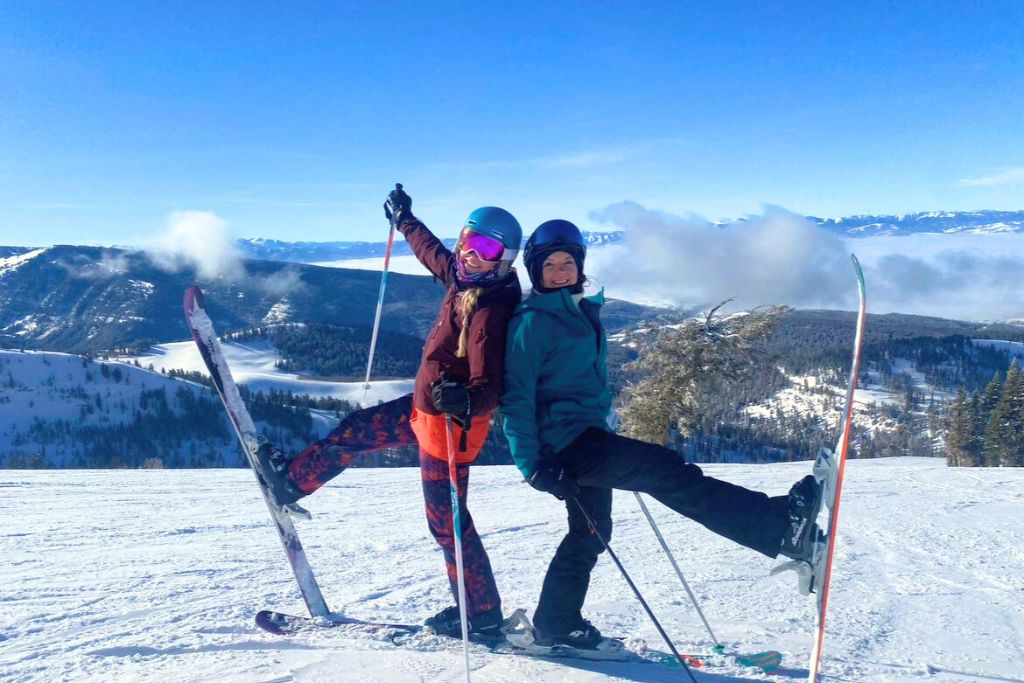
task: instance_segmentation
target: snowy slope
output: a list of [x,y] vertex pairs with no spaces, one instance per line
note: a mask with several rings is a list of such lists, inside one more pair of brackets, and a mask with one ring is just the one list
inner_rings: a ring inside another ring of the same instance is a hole
[[[77,355],[49,352],[0,350],[0,465],[8,465],[14,460],[40,455],[53,467],[109,466],[112,457],[121,459],[126,466],[135,467],[149,458],[161,458],[167,466],[196,466],[201,455],[201,464],[241,465],[243,456],[214,390],[124,362],[91,360]],[[259,429],[293,448],[305,446],[306,438],[261,421]],[[174,350],[182,360],[183,369],[197,369],[202,361],[192,341]],[[313,434],[322,437],[337,423],[333,414],[312,410]],[[300,382],[269,382],[253,381],[255,390],[271,388],[298,390]],[[188,421],[192,416],[213,414],[222,424],[220,430]],[[266,360],[257,352],[245,368],[254,375]],[[139,431],[147,432],[151,438],[139,438]],[[389,387],[376,387],[377,394],[387,391]]]
[[[269,606],[296,611],[302,605],[250,473],[243,470],[0,472],[0,510],[7,521],[1,539],[0,677],[5,683],[110,682],[242,683],[356,681],[461,681],[462,661],[458,645],[434,644],[406,650],[361,636],[322,632],[282,640],[252,626],[253,612]],[[1020,682],[1024,665],[1024,470],[947,470],[939,460],[902,458],[849,463],[824,666],[828,681],[861,682]],[[299,528],[331,608],[354,617],[415,621],[450,603],[440,552],[426,533],[417,470],[349,470],[308,501],[316,517]],[[772,561],[737,547],[653,502],[651,506],[721,641],[743,649],[777,648],[785,654],[783,669],[773,676],[735,667],[697,677],[703,683],[803,680],[810,648],[813,599],[799,596],[792,577],[768,579]],[[494,566],[506,608],[534,606],[545,567],[564,529],[564,507],[552,498],[528,489],[510,466],[474,469],[470,505]],[[679,645],[691,651],[706,646],[707,638],[629,493],[616,493],[614,547]],[[474,682],[681,681],[681,672],[655,665],[534,660],[472,651]],[[644,638],[653,648],[665,649],[608,558],[599,560],[585,613],[606,632]],[[706,466],[708,473],[777,495],[810,468],[808,463]]]
[[[163,444],[172,450],[165,453],[120,453],[120,447],[104,448],[103,434],[116,435],[129,428],[141,414],[153,414],[163,401],[150,400],[144,408],[142,396],[160,394],[172,409],[180,402],[179,392],[186,392],[196,400],[204,398],[213,406],[216,399],[212,390],[119,362],[104,362],[64,353],[0,350],[0,465],[13,457],[41,453],[53,467],[83,466],[93,457],[123,456],[129,465],[149,457],[166,456],[172,462],[189,450],[186,445]],[[231,464],[241,462],[237,446],[230,440],[209,439],[207,435],[194,434],[194,443],[211,457],[210,461]],[[224,434],[230,436],[225,421]]]
[[0,257],[0,277],[15,270],[20,266],[45,252],[45,248],[39,248],[15,254],[5,257]]
[[[282,358],[273,346],[265,342],[224,342],[222,346],[233,375],[236,381],[254,391],[267,391],[273,389],[320,397],[331,397],[363,405],[371,405],[396,398],[412,391],[414,379],[380,381],[372,381],[369,389],[364,391],[363,382],[331,382],[302,379],[299,375],[280,371],[274,364]],[[153,366],[157,371],[174,369],[208,374],[193,341],[189,341],[158,345],[145,355],[128,357],[123,360],[130,362],[137,360],[144,367]]]
[[[742,412],[757,418],[767,418],[774,415],[810,417],[818,418],[833,429],[837,429],[842,417],[842,411],[847,389],[838,385],[824,384],[815,375],[787,375],[791,384],[774,395],[767,401],[745,407]],[[876,428],[876,419],[868,409],[876,405],[896,403],[897,398],[879,385],[870,383],[855,389],[855,400],[854,420],[859,427]]]

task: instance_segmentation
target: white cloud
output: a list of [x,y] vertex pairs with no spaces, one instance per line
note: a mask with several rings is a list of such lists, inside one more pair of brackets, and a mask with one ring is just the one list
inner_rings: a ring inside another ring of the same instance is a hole
[[1024,235],[1002,234],[998,235],[918,235],[896,238],[883,237],[849,240],[850,248],[855,249],[864,263],[869,292],[869,309],[875,312],[899,312],[968,320],[1024,319]]
[[595,250],[586,270],[607,285],[609,297],[668,302],[687,307],[707,306],[732,297],[739,308],[766,304],[785,304],[801,307],[847,307],[852,303],[851,270],[843,241],[797,215],[777,207],[767,207],[764,214],[719,227],[703,220],[651,210],[631,202],[622,202],[592,216],[596,219],[626,230],[624,247]]
[[193,211],[177,211],[169,216],[167,227],[163,234],[156,238],[147,249],[150,259],[156,266],[168,271],[176,272],[184,268],[195,268],[200,279],[224,278],[236,282],[246,275],[240,252],[235,248],[229,235],[227,222],[211,212]]
[[671,304],[687,308],[703,308],[735,296],[731,309],[783,303],[800,308],[855,309],[857,301],[849,253],[856,252],[866,272],[869,312],[914,314],[966,320],[1024,319],[1024,235],[916,235],[905,237],[841,238],[781,208],[769,207],[762,214],[719,227],[704,220],[650,210],[631,202],[622,202],[594,215],[594,219],[626,230],[625,244],[594,249],[588,257],[585,271],[606,286],[608,296],[645,303]]
[[959,184],[963,186],[989,186],[1024,183],[1024,168],[1013,168],[988,176],[960,180]]
[[72,277],[79,279],[98,279],[107,278],[126,273],[130,267],[127,254],[120,252],[113,252],[104,250],[100,256],[100,260],[95,262],[83,260],[82,256],[78,262],[70,262],[62,259],[54,262],[63,269]]
[[301,280],[301,273],[296,267],[286,267],[261,279],[257,284],[261,289],[269,294],[276,296],[285,296],[289,294],[293,294],[306,287]]

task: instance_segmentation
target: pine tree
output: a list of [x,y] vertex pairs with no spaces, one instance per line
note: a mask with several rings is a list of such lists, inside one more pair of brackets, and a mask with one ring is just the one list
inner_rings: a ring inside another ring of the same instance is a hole
[[981,398],[976,391],[972,396],[968,407],[971,421],[971,439],[968,450],[970,459],[971,466],[978,467],[984,467],[983,447],[984,443],[984,432],[985,424],[981,417]]
[[1004,389],[1004,394],[1007,400],[1010,423],[1006,466],[1024,467],[1024,374],[1014,360],[1011,370],[1015,372],[1015,378],[1013,384],[1008,380]]
[[986,386],[980,400],[979,411],[979,437],[982,465],[987,466],[995,466],[990,457],[990,445],[996,442],[997,436],[994,432],[992,417],[996,407],[1001,397],[1002,389],[1001,375],[997,372]]
[[[1019,466],[1021,462],[1021,453],[1024,449],[1024,426],[1020,423],[1024,416],[1024,379],[1015,360],[1010,367],[998,399],[990,412],[985,432],[984,457],[986,464],[993,467],[1008,466]],[[986,399],[990,398],[986,388]]]
[[948,467],[969,466],[973,464],[973,459],[971,455],[971,447],[974,437],[974,426],[971,421],[970,406],[964,389],[960,388],[956,397],[948,412],[946,422],[947,431],[946,448],[946,456]]
[[1009,368],[999,400],[991,414],[989,428],[986,434],[986,458],[990,466],[1011,467],[1024,465],[1024,423],[1024,378],[1015,359]]
[[997,372],[992,378],[986,387],[980,399],[980,406],[979,419],[986,426],[992,411],[995,407],[999,400],[1002,392],[1002,385],[1001,374]]
[[722,386],[747,378],[755,367],[751,352],[753,343],[767,337],[782,317],[792,310],[786,307],[769,307],[755,310],[745,315],[725,316],[717,314],[724,302],[714,308],[701,320],[691,320],[678,327],[667,327],[660,330],[654,340],[641,350],[636,360],[626,365],[625,370],[640,377],[639,381],[628,384],[623,394],[623,407],[620,414],[623,433],[633,438],[662,445],[666,444],[674,431],[684,436],[690,435],[699,424]]

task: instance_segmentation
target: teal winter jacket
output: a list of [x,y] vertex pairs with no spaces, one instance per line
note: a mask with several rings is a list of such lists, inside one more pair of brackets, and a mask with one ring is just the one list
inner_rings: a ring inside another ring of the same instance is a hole
[[568,290],[564,288],[548,293],[533,293],[519,305],[510,322],[507,335],[504,388],[500,404],[504,430],[516,465],[527,479],[534,472],[542,455],[559,451],[590,427],[608,429],[606,421],[611,407],[611,397],[606,372],[607,342],[599,317],[600,307],[604,302],[603,291],[576,304]]

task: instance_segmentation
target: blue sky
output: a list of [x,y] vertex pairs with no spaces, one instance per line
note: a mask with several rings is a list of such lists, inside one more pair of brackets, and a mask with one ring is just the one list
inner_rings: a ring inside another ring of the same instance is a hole
[[172,211],[208,211],[227,221],[233,234],[291,240],[380,240],[387,235],[379,204],[395,180],[405,183],[418,214],[441,235],[454,235],[471,208],[494,203],[514,211],[527,230],[547,218],[564,217],[594,228],[603,208],[629,199],[646,208],[719,220],[761,212],[765,203],[816,216],[946,209],[1024,209],[1024,2],[776,2],[514,3],[0,2],[0,245],[139,244],[164,230]]

